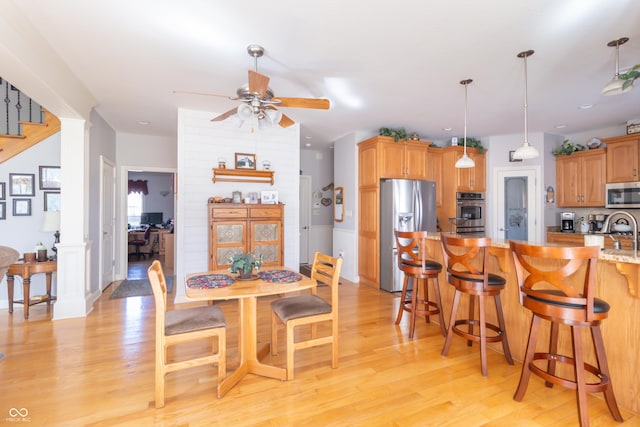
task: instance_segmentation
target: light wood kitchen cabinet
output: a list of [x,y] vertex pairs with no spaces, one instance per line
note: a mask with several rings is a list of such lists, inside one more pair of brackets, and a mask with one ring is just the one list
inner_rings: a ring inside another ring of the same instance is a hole
[[379,154],[378,156],[380,168],[380,178],[425,179],[426,175],[427,157],[427,150],[429,143],[414,141],[401,141],[395,142],[393,138],[389,137],[377,137],[377,147]]
[[232,255],[237,253],[252,252],[263,257],[263,266],[275,266],[284,264],[283,229],[283,204],[270,205],[216,204],[211,198],[208,203],[209,217],[209,269],[213,270],[231,267],[228,261]]
[[486,164],[485,155],[478,153],[477,149],[469,147],[467,149],[467,155],[474,161],[475,166],[471,168],[462,168],[456,169],[455,164],[459,158],[463,155],[464,147],[460,146],[453,146],[443,148],[444,152],[443,169],[449,171],[455,171],[456,178],[455,183],[455,188],[454,192],[482,192],[486,191]]
[[606,182],[608,183],[640,181],[639,174],[639,157],[640,135],[634,134],[604,139],[603,141],[607,144],[606,153]]
[[577,152],[572,155],[556,157],[556,198],[558,207],[605,207],[605,183],[607,171],[606,162],[606,148],[592,150]]

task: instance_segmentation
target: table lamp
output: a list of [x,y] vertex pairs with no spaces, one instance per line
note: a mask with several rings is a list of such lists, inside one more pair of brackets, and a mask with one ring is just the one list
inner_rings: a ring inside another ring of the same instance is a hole
[[41,231],[54,231],[55,240],[52,249],[53,253],[54,251],[53,260],[57,260],[57,249],[56,245],[61,241],[59,239],[60,235],[59,231],[60,225],[60,211],[45,211],[43,217]]

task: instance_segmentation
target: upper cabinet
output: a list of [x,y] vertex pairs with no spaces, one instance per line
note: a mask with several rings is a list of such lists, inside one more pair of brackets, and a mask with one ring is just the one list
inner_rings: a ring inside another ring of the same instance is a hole
[[606,165],[606,182],[611,183],[640,181],[638,174],[640,134],[633,134],[606,139],[602,140],[607,144]]
[[556,198],[558,207],[605,207],[605,182],[607,174],[607,148],[577,152],[572,155],[565,155],[556,157],[556,179],[557,193]]
[[401,141],[395,142],[393,138],[389,137],[378,137],[378,147],[380,170],[380,178],[426,179],[427,150],[429,143],[422,141]]
[[456,178],[455,185],[455,192],[482,192],[486,191],[486,168],[485,155],[478,153],[477,149],[469,147],[467,149],[467,155],[474,161],[475,166],[471,168],[462,168],[456,169],[455,164],[459,158],[464,154],[464,146],[453,146],[444,148],[444,154],[443,167],[445,171],[455,171]]

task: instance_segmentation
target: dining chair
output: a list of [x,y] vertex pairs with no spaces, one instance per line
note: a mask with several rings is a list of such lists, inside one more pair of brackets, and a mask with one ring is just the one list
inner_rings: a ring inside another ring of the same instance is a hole
[[[426,246],[427,231],[403,231],[395,230],[398,268],[404,273],[404,278],[398,311],[395,324],[399,325],[405,311],[409,313],[410,317],[408,338],[413,338],[414,334],[416,316],[424,317],[427,323],[432,315],[438,315],[442,335],[446,337],[446,332],[442,308],[438,278],[442,270],[442,265],[435,261],[427,259]],[[432,280],[435,297],[435,301],[429,300],[428,280]],[[413,284],[411,292],[411,298],[407,298],[410,279]],[[422,284],[422,298],[420,298],[420,284]]]
[[[226,325],[224,316],[219,306],[205,306],[167,311],[167,290],[165,277],[160,262],[156,259],[148,269],[148,276],[153,292],[156,307],[155,326],[156,343],[155,348],[155,407],[160,408],[165,406],[165,378],[167,373],[202,365],[218,364],[218,383],[226,377]],[[213,338],[212,354],[190,359],[170,361],[167,355],[168,348],[175,345],[209,338]]]
[[[492,239],[484,237],[461,237],[441,233],[441,242],[443,250],[443,255],[447,269],[447,280],[455,289],[448,331],[442,353],[443,357],[447,355],[451,345],[453,334],[466,338],[469,346],[474,342],[480,342],[481,371],[483,376],[488,376],[487,361],[487,342],[501,342],[507,364],[514,365],[510,351],[500,295],[506,284],[505,278],[488,272],[489,249]],[[495,303],[498,326],[486,320],[485,297],[492,297]],[[467,319],[456,320],[461,294],[469,295],[469,314]],[[478,306],[478,319],[475,318],[474,309],[477,300]],[[487,330],[493,331],[492,335],[487,335]]]
[[145,231],[142,239],[138,238],[134,239],[128,241],[128,244],[135,247],[136,252],[135,253],[138,259],[140,259],[146,255],[142,253],[141,252],[141,247],[147,245],[149,242],[151,230],[151,227],[148,227]]
[[[286,364],[287,380],[292,380],[294,376],[294,355],[295,351],[321,345],[332,344],[332,368],[337,368],[338,364],[338,292],[342,258],[335,258],[316,251],[311,270],[311,279],[329,285],[330,295],[330,300],[326,300],[317,295],[316,287],[312,288],[311,294],[297,296],[278,299],[271,303],[272,315],[271,355],[277,355],[278,349],[278,326],[281,324],[285,326],[286,349]],[[311,325],[311,334],[310,339],[304,339],[294,340],[295,328],[304,325]],[[331,334],[317,338],[317,325],[322,322],[331,322]]]
[[[610,307],[608,303],[594,296],[596,277],[596,265],[600,250],[599,246],[573,247],[559,247],[537,246],[514,241],[510,241],[520,292],[522,305],[533,313],[527,347],[519,384],[513,399],[520,402],[525,396],[531,372],[543,378],[548,388],[556,384],[576,391],[580,425],[584,427],[589,425],[587,402],[587,392],[603,392],[608,409],[615,420],[622,423],[623,419],[616,402],[610,376],[600,324],[608,315]],[[568,325],[571,330],[571,344],[563,353],[572,348],[573,355],[561,354],[558,348],[559,325]],[[548,350],[537,352],[536,348],[542,318],[550,322],[550,329]],[[585,360],[583,330],[590,330],[596,361],[595,365]],[[566,378],[556,373],[557,362],[573,366],[573,378]],[[542,267],[538,260],[555,260],[551,267]],[[546,368],[539,366],[546,363]]]

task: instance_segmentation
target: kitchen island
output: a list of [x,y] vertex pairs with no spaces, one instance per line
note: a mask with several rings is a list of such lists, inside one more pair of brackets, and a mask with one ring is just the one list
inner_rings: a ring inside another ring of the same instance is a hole
[[[636,251],[604,249],[601,253],[597,266],[596,285],[596,296],[608,302],[611,307],[608,318],[603,321],[601,325],[614,390],[619,406],[640,416],[640,258]],[[521,306],[514,264],[507,240],[493,240],[490,250],[490,272],[498,274],[506,278],[507,284],[501,295],[511,353],[513,358],[521,362],[525,353],[532,313]],[[445,321],[451,312],[454,289],[446,280],[446,267],[439,278]],[[444,265],[439,232],[428,237],[427,251],[430,258]],[[564,354],[571,354],[571,344],[569,327],[560,327],[560,351]],[[548,344],[548,322],[543,321],[542,327],[547,335],[541,335],[538,344],[538,348]],[[594,350],[587,345],[584,359],[589,363],[595,363]],[[487,313],[487,321],[496,324],[495,311],[490,304]],[[570,375],[568,366],[560,363],[558,371],[566,375]],[[489,346],[492,350],[502,353],[501,346],[491,342]],[[464,298],[459,309],[460,313],[466,312],[468,306]],[[488,368],[491,376],[492,366]],[[601,399],[602,394],[595,394]]]

